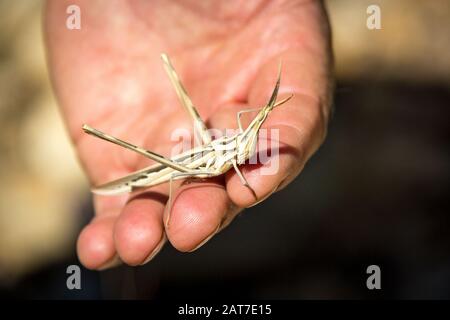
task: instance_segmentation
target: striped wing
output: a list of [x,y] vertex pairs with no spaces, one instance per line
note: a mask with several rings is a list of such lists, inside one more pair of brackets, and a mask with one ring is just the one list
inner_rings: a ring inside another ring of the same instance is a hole
[[[116,195],[131,192],[137,188],[154,186],[163,183],[168,182],[171,176],[178,171],[164,165],[157,163],[157,164],[141,169],[120,178],[93,188],[92,192],[101,195]],[[209,159],[212,155],[213,157],[212,148],[206,147],[198,147],[180,154],[171,159],[171,160],[185,165],[194,169]]]

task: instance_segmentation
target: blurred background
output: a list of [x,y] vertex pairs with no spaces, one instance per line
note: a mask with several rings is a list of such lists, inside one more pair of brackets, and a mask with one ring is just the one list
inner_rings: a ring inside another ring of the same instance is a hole
[[[82,269],[82,290],[66,290],[66,266],[78,263],[75,252],[76,235],[93,214],[87,183],[78,165],[58,112],[49,82],[42,39],[42,1],[0,0],[0,298],[60,299],[224,297],[280,299],[317,298],[450,298],[450,227],[448,190],[450,174],[448,141],[450,109],[450,1],[366,0],[326,0],[332,27],[336,66],[335,112],[326,142],[306,167],[301,176],[285,190],[273,196],[261,205],[247,210],[232,225],[195,253],[187,254],[179,253],[168,245],[151,264],[139,268],[121,267],[100,273]],[[366,267],[372,264],[380,265],[382,290],[369,291],[366,287]],[[366,27],[367,7],[375,3],[381,7],[381,30],[370,30]]]

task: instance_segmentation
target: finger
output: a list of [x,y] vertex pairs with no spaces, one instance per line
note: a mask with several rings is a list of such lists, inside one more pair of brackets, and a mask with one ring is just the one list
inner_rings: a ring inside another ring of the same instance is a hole
[[[283,54],[281,58],[283,63],[279,100],[289,94],[294,94],[293,98],[285,104],[274,109],[268,117],[262,128],[267,130],[267,140],[274,141],[272,135],[279,136],[278,146],[268,142],[267,147],[272,154],[265,163],[257,165],[243,165],[241,170],[257,196],[256,200],[250,189],[243,186],[238,176],[231,170],[226,177],[226,184],[231,200],[239,206],[248,207],[261,201],[277,190],[288,184],[300,171],[322,142],[326,133],[326,124],[328,115],[324,100],[325,92],[322,88],[327,87],[326,78],[316,74],[325,72],[315,70],[317,63],[312,66],[305,66],[304,58],[293,49]],[[274,87],[277,67],[280,58],[275,58],[262,68],[250,90],[248,104],[252,106],[262,106],[266,103]],[[259,139],[259,145],[265,139]],[[308,84],[315,81],[313,85]]]
[[88,269],[104,269],[121,263],[116,253],[113,237],[113,230],[115,222],[125,201],[125,197],[116,197],[112,198],[97,196],[94,196],[94,204],[96,215],[90,223],[83,229],[78,238],[77,245],[77,251],[80,262]]
[[176,190],[172,198],[172,203],[170,212],[165,212],[166,230],[167,236],[174,247],[181,251],[186,252],[194,251],[199,248],[212,238],[220,229],[227,216],[236,212],[237,208],[232,204],[228,196],[222,179],[215,178],[200,182],[198,181],[186,183]]
[[114,231],[114,239],[117,251],[122,261],[130,265],[140,265],[149,262],[162,248],[166,240],[164,232],[162,217],[167,197],[160,192],[158,188],[154,188],[150,191],[148,191],[132,196],[124,208],[117,220]]

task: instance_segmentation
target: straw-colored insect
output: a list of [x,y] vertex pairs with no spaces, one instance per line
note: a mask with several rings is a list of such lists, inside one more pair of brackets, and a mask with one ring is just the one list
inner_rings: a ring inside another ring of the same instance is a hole
[[[201,138],[202,145],[180,154],[170,159],[107,134],[83,124],[83,130],[87,133],[134,151],[157,162],[156,164],[134,172],[126,176],[92,189],[94,193],[104,195],[114,195],[132,191],[138,188],[149,187],[168,182],[170,183],[169,200],[171,196],[172,181],[189,177],[206,178],[223,174],[232,168],[236,171],[243,185],[247,186],[257,199],[255,192],[248,183],[238,166],[242,164],[253,155],[255,151],[258,133],[263,123],[273,108],[282,104],[289,100],[291,96],[279,102],[276,102],[280,81],[281,65],[280,65],[276,84],[269,101],[263,108],[243,110],[237,113],[237,122],[239,129],[238,133],[232,136],[226,136],[213,140],[210,135],[205,124],[201,118],[184,88],[167,55],[161,54],[165,69],[176,91],[180,101],[187,110],[194,121],[194,128]],[[243,113],[259,110],[257,115],[244,131],[239,118]]]

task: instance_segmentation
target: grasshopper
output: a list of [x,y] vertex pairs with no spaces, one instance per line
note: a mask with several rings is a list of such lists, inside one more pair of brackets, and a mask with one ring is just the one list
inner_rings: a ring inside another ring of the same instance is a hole
[[[292,95],[278,102],[276,100],[280,84],[281,62],[279,66],[276,84],[268,103],[260,109],[250,109],[239,111],[237,115],[238,133],[231,136],[223,136],[213,141],[204,122],[199,115],[180,80],[167,55],[162,53],[161,57],[166,71],[181,103],[194,121],[194,129],[201,138],[202,145],[177,155],[170,159],[163,156],[102,132],[85,124],[82,128],[87,133],[138,153],[157,162],[156,164],[134,172],[121,178],[91,189],[94,193],[102,195],[114,195],[133,191],[138,188],[149,187],[169,182],[169,202],[171,198],[173,180],[192,177],[203,178],[218,176],[233,168],[239,176],[241,183],[250,189],[256,199],[256,194],[238,167],[252,156],[256,148],[257,138],[259,130],[273,108],[283,104],[290,99]],[[259,111],[246,129],[243,128],[240,120],[242,113]]]

